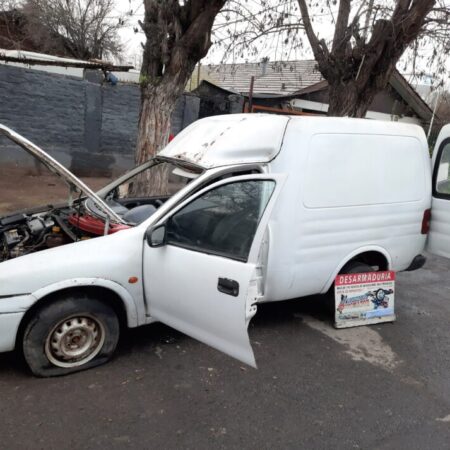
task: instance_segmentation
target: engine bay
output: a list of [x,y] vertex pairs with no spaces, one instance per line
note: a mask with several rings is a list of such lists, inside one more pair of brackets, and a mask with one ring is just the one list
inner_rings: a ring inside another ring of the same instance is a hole
[[137,225],[152,215],[164,202],[166,198],[147,199],[143,204],[135,201],[125,206],[111,199],[107,203],[126,223],[120,223],[108,222],[104,214],[97,208],[92,200],[78,200],[70,207],[49,208],[35,212],[21,212],[0,218],[0,262],[26,255],[35,252],[101,236],[114,233]]
[[80,232],[70,225],[68,220],[72,212],[72,208],[65,208],[40,212],[32,214],[22,213],[17,213],[0,219],[0,262],[19,257],[37,251],[55,247],[86,238]]
[[[145,221],[169,198],[201,174],[203,169],[191,163],[160,157],[155,157],[129,171],[96,192],[50,155],[36,145],[6,126],[0,124],[0,137],[6,137],[20,150],[24,150],[27,157],[31,157],[31,166],[29,160],[26,165],[22,156],[17,155],[17,161],[1,167],[0,180],[10,180],[17,188],[17,198],[20,210],[13,213],[11,197],[0,198],[0,212],[5,206],[5,211],[0,213],[0,262],[27,255],[36,252],[129,229]],[[38,203],[22,204],[29,198],[34,199],[41,185],[50,196],[49,200],[39,198]],[[29,193],[23,190],[20,181],[24,181],[34,191]]]

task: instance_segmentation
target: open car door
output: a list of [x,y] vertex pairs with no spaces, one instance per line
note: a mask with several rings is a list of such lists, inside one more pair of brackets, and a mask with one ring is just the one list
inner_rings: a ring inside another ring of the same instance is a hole
[[450,125],[446,125],[442,129],[438,137],[433,154],[432,163],[433,170],[432,177],[432,201],[430,230],[428,238],[427,250],[434,254],[450,258]]
[[255,360],[247,332],[249,322],[256,312],[256,303],[261,292],[261,270],[259,266],[260,248],[270,215],[284,180],[284,175],[248,175],[231,177],[208,186],[192,196],[169,213],[164,219],[147,231],[147,241],[144,245],[144,286],[149,308],[149,313],[152,317],[241,361],[256,367]]

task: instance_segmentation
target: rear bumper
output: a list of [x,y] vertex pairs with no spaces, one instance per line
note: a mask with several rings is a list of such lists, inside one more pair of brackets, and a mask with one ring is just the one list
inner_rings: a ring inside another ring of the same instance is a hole
[[10,313],[0,314],[0,352],[5,352],[9,351],[14,350],[16,341],[17,334],[19,327],[21,321],[25,313],[23,312],[17,312],[15,313]]
[[404,269],[407,271],[413,271],[419,269],[423,267],[426,261],[426,257],[422,255],[416,255],[408,268]]

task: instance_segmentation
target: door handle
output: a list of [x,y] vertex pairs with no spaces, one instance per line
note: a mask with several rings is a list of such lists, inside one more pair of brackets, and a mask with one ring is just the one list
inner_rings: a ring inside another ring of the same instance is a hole
[[239,294],[239,283],[236,281],[231,279],[223,278],[219,278],[218,281],[218,285],[217,287],[219,292],[221,292],[225,294],[237,297]]

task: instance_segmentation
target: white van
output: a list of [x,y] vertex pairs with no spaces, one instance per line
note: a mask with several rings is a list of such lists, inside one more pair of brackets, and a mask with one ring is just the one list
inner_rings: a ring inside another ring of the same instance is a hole
[[[79,198],[63,206],[0,217],[0,240],[5,242],[0,267],[0,352],[21,348],[34,374],[42,376],[61,375],[100,364],[111,357],[119,337],[119,322],[132,327],[160,321],[253,366],[255,361],[246,329],[260,302],[286,300],[329,291],[337,274],[375,270],[412,270],[424,264],[423,252],[428,234],[433,187],[433,218],[428,249],[437,254],[450,257],[450,125],[442,130],[434,157],[435,167],[432,184],[428,147],[423,129],[414,125],[357,119],[314,117],[290,117],[249,114],[210,117],[196,122],[179,134],[156,158],[126,174],[96,194],[35,145],[3,126],[0,131],[67,181],[71,191],[79,191]],[[21,242],[22,236],[35,236],[39,224],[49,236],[57,223],[57,232],[67,235],[59,247],[48,249],[45,243]],[[139,177],[147,183],[135,183]]]

